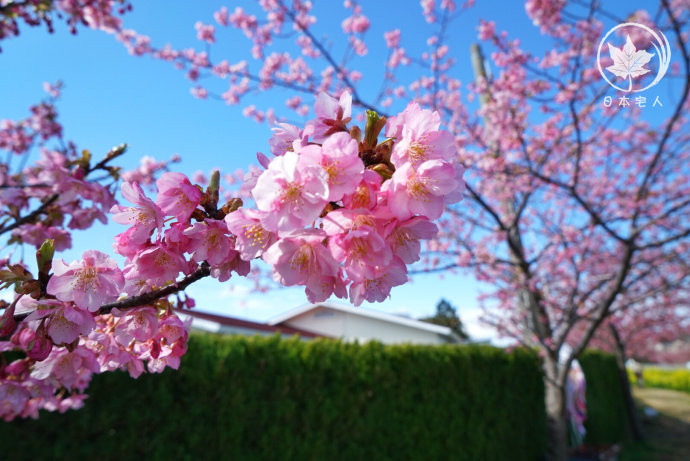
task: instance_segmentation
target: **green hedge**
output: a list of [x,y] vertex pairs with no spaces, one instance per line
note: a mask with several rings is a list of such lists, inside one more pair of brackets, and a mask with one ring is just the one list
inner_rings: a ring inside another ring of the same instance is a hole
[[651,367],[649,368],[644,368],[642,372],[643,382],[644,386],[670,389],[682,391],[686,392],[690,392],[690,370],[686,369],[675,369],[675,370],[656,368]]
[[585,443],[592,444],[609,444],[624,441],[627,437],[627,415],[615,357],[609,354],[599,351],[587,351],[578,359],[581,365],[586,378],[586,396],[588,413],[585,427],[587,431]]
[[487,346],[383,346],[377,343],[359,345],[323,340],[305,342],[276,338],[250,338],[194,335],[180,371],[144,376],[134,381],[121,372],[95,376],[85,408],[63,414],[43,413],[38,421],[26,420],[0,424],[0,443],[4,459],[78,459],[217,460],[232,459],[399,460],[403,459],[538,460],[545,449],[545,423],[542,381],[536,355],[523,349],[509,353]]

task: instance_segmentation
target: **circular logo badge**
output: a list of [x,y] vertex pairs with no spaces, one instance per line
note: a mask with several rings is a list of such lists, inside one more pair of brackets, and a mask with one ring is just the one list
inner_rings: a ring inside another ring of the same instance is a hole
[[[642,24],[629,22],[617,25],[606,33],[599,44],[597,55],[597,64],[599,72],[607,83],[615,89],[626,93],[643,91],[657,84],[664,76],[668,69],[670,63],[671,53],[669,42],[661,31],[657,32]],[[606,40],[617,30],[624,27],[632,27],[640,29],[648,35],[650,44],[657,53],[651,53],[644,49],[638,49],[628,33],[624,44],[618,46]],[[648,66],[655,56],[659,61],[657,73],[652,82],[643,88],[634,88],[633,80],[651,72]],[[613,61],[612,65],[602,68],[601,59],[602,48],[606,42],[610,56]],[[628,83],[626,88],[623,82],[620,87],[610,80],[609,76],[615,80],[620,78]]]

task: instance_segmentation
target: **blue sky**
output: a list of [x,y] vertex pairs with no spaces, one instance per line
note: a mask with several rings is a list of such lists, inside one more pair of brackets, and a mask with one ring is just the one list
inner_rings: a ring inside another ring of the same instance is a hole
[[[125,167],[134,167],[141,156],[148,155],[161,160],[179,152],[183,160],[173,168],[191,175],[196,170],[210,171],[213,167],[227,173],[254,163],[256,151],[268,151],[269,127],[246,119],[241,114],[242,106],[227,106],[219,101],[194,99],[190,94],[191,83],[168,63],[130,56],[122,45],[105,33],[81,28],[78,35],[72,36],[64,25],[58,23],[55,34],[49,35],[44,28],[22,28],[20,38],[3,41],[0,56],[0,119],[25,117],[28,106],[43,98],[42,83],[63,80],[64,88],[58,108],[67,139],[74,140],[80,148],[89,148],[97,157],[118,143],[125,142],[131,146],[123,161]],[[372,20],[369,55],[356,61],[355,67],[363,70],[364,76],[360,91],[366,100],[378,92],[386,52],[382,32],[395,28],[403,30],[403,45],[413,55],[426,48],[426,39],[434,29],[418,16],[418,1],[364,1],[364,11]],[[460,315],[475,336],[486,337],[490,333],[477,325],[477,285],[470,276],[447,274],[418,276],[408,285],[394,289],[388,302],[363,307],[418,317],[431,314],[438,300],[444,297],[457,307]],[[124,25],[152,37],[155,46],[169,42],[176,48],[203,47],[195,38],[194,21],[213,22],[211,14],[223,4],[218,2],[188,2],[177,0],[151,0],[134,3],[134,11],[124,17]],[[262,295],[249,293],[248,284],[234,278],[224,284],[205,279],[188,290],[200,309],[256,320],[264,320],[307,301],[301,289],[281,289]],[[476,25],[480,17],[495,20],[499,30],[506,29],[533,50],[539,51],[544,45],[519,2],[480,2],[477,7],[462,14],[449,29],[448,38],[458,62],[453,74],[465,82],[471,81],[468,47],[476,38]],[[317,2],[315,10],[320,22],[314,28],[317,37],[329,33],[334,54],[338,56],[344,45],[339,23],[346,14],[340,1]],[[97,226],[74,237],[74,249],[59,255],[69,261],[78,257],[85,249],[92,248],[111,253],[112,236],[124,230],[119,225]],[[218,43],[211,54],[237,61],[248,55],[248,43],[238,32],[229,29],[217,32]],[[246,100],[262,108],[288,94],[276,91]],[[210,89],[224,90],[225,83],[211,82]],[[622,17],[630,8],[631,2],[620,3]],[[253,2],[242,2],[251,11]],[[403,78],[415,70],[402,71]]]

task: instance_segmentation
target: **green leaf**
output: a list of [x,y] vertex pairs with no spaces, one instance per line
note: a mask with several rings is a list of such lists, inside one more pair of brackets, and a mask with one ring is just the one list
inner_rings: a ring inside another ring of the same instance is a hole
[[46,274],[50,271],[55,250],[54,241],[53,239],[46,239],[36,253],[37,262],[39,273],[44,273]]
[[365,126],[365,138],[364,140],[365,148],[373,149],[377,144],[377,139],[380,132],[385,124],[385,117],[381,117],[377,112],[371,110],[367,110],[366,113],[367,118]]

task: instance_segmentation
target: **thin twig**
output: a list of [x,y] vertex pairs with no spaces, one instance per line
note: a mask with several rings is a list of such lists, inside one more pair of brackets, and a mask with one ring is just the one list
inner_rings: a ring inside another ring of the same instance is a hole
[[[190,285],[197,281],[210,275],[210,267],[208,263],[204,261],[198,266],[196,270],[176,283],[139,295],[130,297],[117,301],[111,303],[103,304],[94,315],[102,315],[110,313],[115,308],[122,310],[136,307],[148,305],[157,300],[186,289]],[[32,312],[26,312],[13,316],[16,321],[24,320]]]
[[59,195],[57,194],[53,194],[38,208],[29,214],[25,216],[21,217],[11,224],[4,227],[0,228],[0,235],[10,231],[24,224],[29,223],[39,216],[41,214],[54,202],[58,199]]

